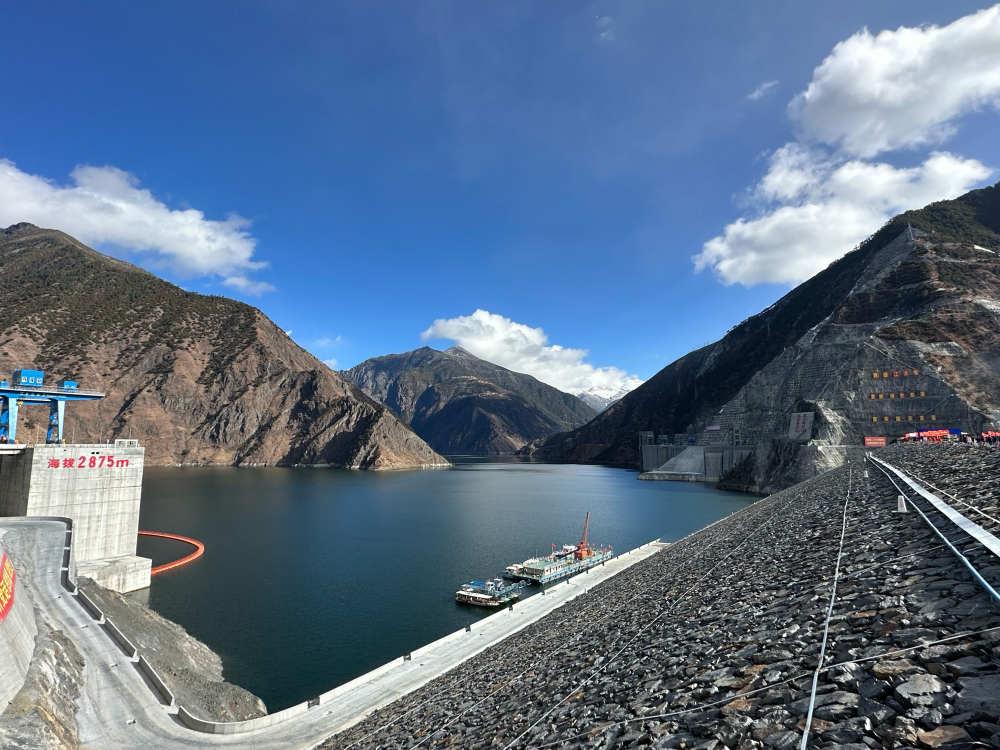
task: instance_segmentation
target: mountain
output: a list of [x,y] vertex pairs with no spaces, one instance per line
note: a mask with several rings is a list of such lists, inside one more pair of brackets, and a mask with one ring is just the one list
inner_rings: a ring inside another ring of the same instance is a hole
[[576,393],[576,396],[598,413],[602,412],[615,403],[627,394],[630,390],[622,388],[615,391],[593,389]]
[[[730,467],[724,481],[759,490],[782,486],[842,460],[843,445],[859,445],[866,435],[892,438],[912,430],[934,426],[973,429],[1000,424],[1000,192],[1000,184],[899,215],[855,249],[757,315],[730,330],[721,340],[681,357],[583,427],[550,438],[531,450],[540,459],[636,466],[639,460],[638,433],[646,430],[669,436],[668,440],[722,449],[739,449],[737,466]],[[808,435],[795,435],[789,423],[795,413],[813,421]]]
[[370,359],[343,373],[346,377],[373,398],[390,407],[438,452],[450,454],[492,455],[513,453],[531,441],[582,425],[595,415],[595,411],[576,397],[553,388],[528,375],[517,373],[478,358],[457,346],[442,352],[424,347],[413,351]]
[[[50,383],[67,376],[108,395],[103,401],[69,405],[64,433],[67,442],[101,441],[133,435],[144,443],[149,463],[283,464],[323,464],[341,467],[387,469],[442,464],[446,462],[393,415],[302,349],[256,308],[228,299],[189,293],[127,263],[104,256],[63,233],[19,223],[0,231],[0,367],[4,373],[23,366],[44,369]],[[43,434],[47,414],[41,407],[23,410],[18,436],[31,438],[36,430]]]

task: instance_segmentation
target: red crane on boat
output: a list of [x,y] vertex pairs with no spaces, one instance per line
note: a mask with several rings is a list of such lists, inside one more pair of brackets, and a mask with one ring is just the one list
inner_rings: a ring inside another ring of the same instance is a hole
[[584,559],[589,557],[594,553],[589,544],[589,528],[590,512],[587,510],[581,538],[576,547],[575,555],[576,559]]

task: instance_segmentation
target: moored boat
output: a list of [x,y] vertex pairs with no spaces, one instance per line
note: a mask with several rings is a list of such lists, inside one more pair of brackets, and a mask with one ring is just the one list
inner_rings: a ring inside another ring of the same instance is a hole
[[589,543],[589,527],[590,513],[587,512],[580,541],[575,545],[564,545],[558,549],[554,548],[549,555],[529,559],[521,563],[512,564],[506,568],[505,576],[543,585],[564,579],[606,562],[615,555],[612,546],[594,547]]
[[524,584],[520,583],[507,583],[501,577],[487,580],[475,580],[463,585],[455,594],[456,601],[472,605],[496,608],[510,604],[520,598],[520,592]]

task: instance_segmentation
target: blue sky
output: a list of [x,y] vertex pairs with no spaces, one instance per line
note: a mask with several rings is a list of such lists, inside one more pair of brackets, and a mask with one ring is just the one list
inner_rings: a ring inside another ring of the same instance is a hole
[[[767,305],[898,210],[997,180],[997,109],[1000,92],[996,13],[971,17],[984,3],[868,2],[644,3],[630,2],[388,3],[24,3],[7,6],[0,58],[4,92],[0,112],[0,225],[24,219],[62,228],[195,291],[227,294],[256,304],[306,348],[344,368],[378,354],[452,342],[573,391],[635,383]],[[898,103],[863,88],[867,75],[906,93]],[[859,35],[903,26],[911,31],[882,37]]]

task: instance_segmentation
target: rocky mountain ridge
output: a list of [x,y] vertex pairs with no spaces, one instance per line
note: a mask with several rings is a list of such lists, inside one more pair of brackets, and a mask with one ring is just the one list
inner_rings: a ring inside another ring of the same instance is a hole
[[[894,438],[906,432],[938,425],[974,430],[1000,421],[1000,184],[898,216],[858,247],[760,313],[738,325],[719,341],[681,357],[582,428],[555,436],[532,448],[533,455],[541,459],[637,466],[639,459],[638,432],[649,431],[720,450],[738,448],[751,455],[728,476],[734,485],[756,490],[779,488],[841,463],[844,444],[860,444],[865,436]],[[789,421],[796,414],[813,415],[810,435],[792,437]]]
[[[340,467],[384,469],[445,465],[445,461],[393,415],[298,346],[258,309],[229,299],[187,292],[127,263],[102,255],[60,231],[19,224],[0,230],[0,371],[36,366],[52,380],[68,376],[107,394],[103,401],[75,404],[68,410],[64,434],[68,442],[102,442],[118,437],[137,437],[146,446],[147,462],[156,464],[325,465]],[[19,438],[33,438],[48,415],[39,408],[23,410]]]
[[345,372],[345,377],[379,402],[386,404],[437,451],[448,454],[499,455],[513,453],[529,442],[583,424],[595,415],[595,411],[576,397],[553,388],[528,375],[517,373],[481,359],[457,346],[443,352],[423,346],[415,351],[372,358]]
[[592,391],[583,391],[575,394],[577,397],[589,406],[597,413],[601,413],[618,401],[629,392],[623,389],[610,396]]

